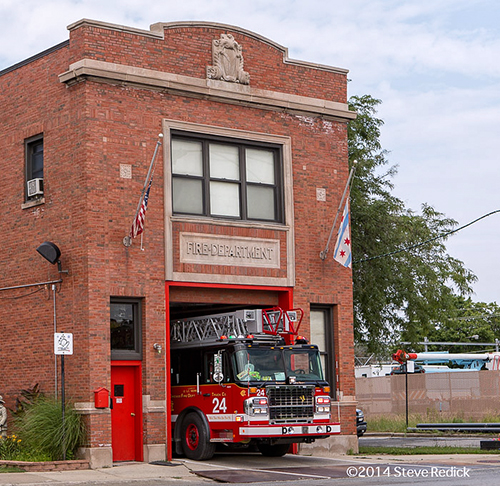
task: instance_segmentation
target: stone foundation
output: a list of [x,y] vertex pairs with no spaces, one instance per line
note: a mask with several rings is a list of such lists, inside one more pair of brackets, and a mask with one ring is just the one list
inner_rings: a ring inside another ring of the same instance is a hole
[[305,443],[299,444],[299,449],[298,453],[301,455],[324,457],[341,454],[347,454],[348,452],[357,453],[359,450],[358,443],[358,439],[356,435],[338,435],[336,436],[332,436],[326,439],[318,440],[310,444]]

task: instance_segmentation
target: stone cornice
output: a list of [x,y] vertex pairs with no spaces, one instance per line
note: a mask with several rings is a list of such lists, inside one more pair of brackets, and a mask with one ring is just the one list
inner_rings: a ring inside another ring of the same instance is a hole
[[319,116],[340,121],[349,121],[356,117],[355,112],[349,111],[347,104],[267,90],[263,90],[240,84],[207,79],[196,78],[153,70],[111,63],[89,59],[83,59],[70,65],[69,70],[59,75],[59,80],[69,86],[88,79],[112,84],[127,85],[175,93],[217,101],[276,111],[281,111],[310,116]]

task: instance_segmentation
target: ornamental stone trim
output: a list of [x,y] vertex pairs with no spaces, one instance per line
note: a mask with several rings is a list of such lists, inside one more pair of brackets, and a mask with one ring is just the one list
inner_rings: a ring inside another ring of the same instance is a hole
[[212,66],[207,66],[207,78],[212,79],[241,84],[248,85],[250,81],[250,74],[243,70],[243,63],[242,46],[234,39],[233,35],[221,33],[220,39],[216,39],[212,41]]
[[325,118],[345,122],[356,118],[356,113],[349,110],[347,103],[343,103],[291,94],[259,89],[237,83],[229,83],[217,80],[195,78],[182,75],[167,73],[90,59],[82,59],[69,66],[69,70],[59,75],[60,82],[71,86],[86,79],[90,79],[100,82],[139,87],[167,92],[184,94],[188,96],[201,97],[210,100],[269,110],[274,110],[310,116],[321,116]]

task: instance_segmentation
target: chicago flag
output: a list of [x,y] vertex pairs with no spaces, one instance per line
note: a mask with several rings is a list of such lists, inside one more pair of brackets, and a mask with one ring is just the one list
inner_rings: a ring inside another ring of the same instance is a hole
[[335,260],[344,266],[351,268],[352,256],[351,248],[350,229],[349,219],[348,200],[346,202],[337,237],[334,253],[334,260]]

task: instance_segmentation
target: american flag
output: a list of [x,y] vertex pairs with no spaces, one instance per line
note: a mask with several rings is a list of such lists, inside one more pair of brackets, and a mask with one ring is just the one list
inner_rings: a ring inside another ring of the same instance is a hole
[[344,210],[338,233],[334,254],[334,259],[344,266],[351,268],[352,258],[350,234],[349,214],[348,205],[348,200],[346,202]]
[[139,235],[144,231],[145,215],[147,208],[150,190],[152,182],[152,178],[151,178],[144,196],[141,206],[133,223],[131,228],[130,235],[133,239]]

